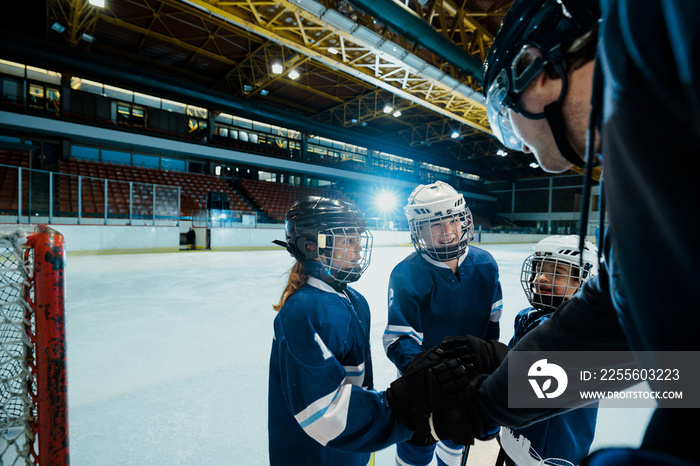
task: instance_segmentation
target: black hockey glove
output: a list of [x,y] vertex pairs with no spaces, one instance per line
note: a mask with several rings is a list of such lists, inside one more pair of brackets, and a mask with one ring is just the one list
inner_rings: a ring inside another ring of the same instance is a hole
[[449,439],[460,445],[472,445],[475,439],[488,440],[498,430],[491,426],[484,426],[477,398],[479,388],[484,379],[488,377],[486,373],[474,378],[465,391],[459,407],[452,407],[436,411],[430,415],[429,423],[432,435],[439,440]]
[[440,354],[444,357],[459,360],[461,364],[467,366],[472,365],[475,372],[481,374],[490,374],[497,368],[509,352],[509,350],[507,346],[495,340],[483,340],[470,335],[464,335],[466,336],[446,337],[437,348],[441,350]]
[[431,433],[428,431],[424,432],[418,431],[413,433],[413,436],[406,442],[412,445],[421,447],[433,445],[438,442],[436,439],[432,437]]
[[459,361],[455,359],[443,359],[442,349],[432,348],[419,354],[410,363],[405,375],[394,381],[386,391],[388,404],[398,419],[410,429],[416,431],[428,431],[428,414],[435,410],[458,405],[463,392],[468,386],[472,378],[477,375],[470,367],[466,367]]

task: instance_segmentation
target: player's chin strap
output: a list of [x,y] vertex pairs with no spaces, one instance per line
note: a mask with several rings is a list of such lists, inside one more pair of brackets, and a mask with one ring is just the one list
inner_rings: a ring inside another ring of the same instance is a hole
[[584,164],[580,156],[573,148],[567,135],[565,120],[562,109],[563,101],[567,93],[568,87],[567,67],[566,63],[562,62],[554,66],[556,70],[561,77],[562,88],[558,99],[544,107],[544,113],[554,138],[556,144],[560,152],[567,161],[578,167],[583,168]]
[[[303,262],[308,271],[314,276],[320,279],[324,282],[328,284],[335,290],[342,293],[346,288],[346,284],[338,281],[330,268],[320,262],[315,260]],[[285,247],[290,254],[294,255],[292,248],[290,247],[288,243],[280,240],[273,240],[272,243],[278,246]]]
[[[592,173],[596,148],[596,144],[595,135],[600,126],[602,115],[602,102],[603,86],[602,73],[599,61],[597,57],[594,65],[591,101],[591,109],[587,134],[584,189],[581,210],[579,243],[580,259],[579,266],[583,271],[583,253],[586,234],[587,234],[592,180]],[[602,186],[601,184],[600,195],[599,227],[598,248],[598,257],[599,263],[602,249],[603,228],[604,216],[604,199]]]
[[566,127],[561,106],[557,101],[545,106],[544,111],[556,143],[559,150],[566,160],[578,167],[583,168],[585,164],[578,153],[574,150],[566,134]]
[[566,68],[562,66],[562,88],[558,99],[544,107],[544,112],[557,146],[560,152],[566,160],[578,167],[583,168],[584,164],[580,155],[574,149],[571,144],[567,135],[565,121],[562,109],[562,104],[568,88],[568,80],[566,76]]
[[336,291],[342,293],[347,287],[346,283],[338,281],[332,269],[328,266],[317,260],[313,260],[305,263],[305,264],[311,275],[317,277],[330,286]]

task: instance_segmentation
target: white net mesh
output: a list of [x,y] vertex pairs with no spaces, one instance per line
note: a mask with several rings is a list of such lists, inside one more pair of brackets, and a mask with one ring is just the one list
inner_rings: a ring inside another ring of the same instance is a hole
[[34,437],[34,421],[36,417],[35,395],[36,387],[33,371],[35,357],[32,337],[34,333],[34,323],[33,312],[26,299],[32,299],[32,251],[28,250],[25,258],[23,247],[25,240],[25,231],[17,230],[12,232],[0,232],[0,464],[5,465],[32,464]]

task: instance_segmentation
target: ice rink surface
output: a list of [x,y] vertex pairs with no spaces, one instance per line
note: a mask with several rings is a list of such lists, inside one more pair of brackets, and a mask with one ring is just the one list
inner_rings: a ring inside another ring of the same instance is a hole
[[[271,306],[278,301],[293,260],[282,248],[276,251],[248,251],[234,252],[182,251],[177,253],[69,256],[67,270],[67,332],[70,450],[72,466],[122,465],[267,465],[267,382],[274,313]],[[389,271],[413,250],[409,247],[373,248],[371,266],[354,287],[368,299],[372,312],[371,338],[376,388],[383,391],[395,378],[396,370],[383,353],[381,338],[387,319],[386,297]],[[491,252],[499,264],[504,295],[504,312],[501,322],[501,340],[506,344],[513,334],[513,317],[528,304],[519,282],[521,263],[532,252],[533,244],[511,245],[475,245]],[[600,410],[593,448],[639,445],[651,409],[609,408]],[[394,465],[394,446],[376,454],[376,466]],[[482,458],[485,464],[494,464],[489,458]],[[475,450],[469,461],[477,460]]]

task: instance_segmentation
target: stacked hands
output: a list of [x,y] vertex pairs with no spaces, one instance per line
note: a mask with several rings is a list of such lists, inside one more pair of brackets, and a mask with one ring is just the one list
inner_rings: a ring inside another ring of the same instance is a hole
[[410,443],[426,445],[442,440],[449,439],[459,444],[470,445],[474,443],[474,439],[484,439],[490,432],[489,426],[483,426],[477,400],[477,392],[482,381],[497,368],[508,352],[507,346],[494,340],[485,341],[468,335],[457,337],[447,337],[439,345],[420,353],[413,358],[403,376],[393,382],[386,392],[388,404],[399,420],[416,433]]

